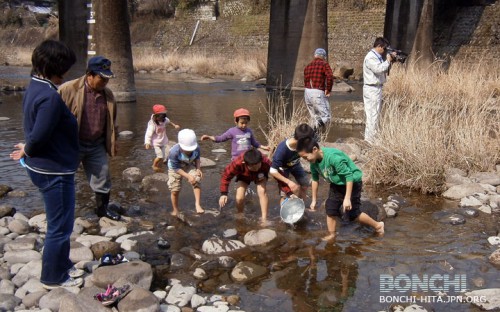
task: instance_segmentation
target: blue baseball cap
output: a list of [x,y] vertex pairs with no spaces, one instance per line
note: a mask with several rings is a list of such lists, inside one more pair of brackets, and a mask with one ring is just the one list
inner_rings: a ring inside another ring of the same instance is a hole
[[109,78],[107,79],[114,77],[113,73],[110,69],[111,65],[111,61],[108,59],[102,56],[96,56],[89,59],[87,67],[87,71],[91,71],[96,73],[100,75],[100,76],[104,78]]
[[326,57],[327,53],[326,53],[325,49],[321,48],[317,48],[314,53],[314,55],[323,56],[321,57]]

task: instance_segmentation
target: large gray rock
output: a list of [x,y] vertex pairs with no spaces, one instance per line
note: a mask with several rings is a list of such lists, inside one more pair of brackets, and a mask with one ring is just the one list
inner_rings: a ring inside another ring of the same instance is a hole
[[455,173],[456,174],[452,174],[446,175],[445,180],[446,184],[450,187],[454,185],[458,185],[463,184],[472,183],[472,180],[469,178],[465,176],[460,175]]
[[91,261],[95,258],[90,248],[81,244],[82,243],[75,242],[71,242],[70,252],[69,256],[70,260],[74,263],[77,263],[81,261]]
[[469,196],[462,198],[460,201],[460,206],[463,207],[479,207],[483,205],[483,203],[478,199],[473,196]]
[[38,252],[34,250],[21,250],[19,251],[11,251],[5,252],[4,256],[4,260],[8,262],[10,264],[23,263],[27,263],[34,260],[40,260],[42,255]]
[[474,181],[479,183],[488,184],[495,186],[500,185],[500,174],[499,174],[495,172],[479,172],[471,175],[470,178]]
[[53,290],[52,290],[45,295],[40,298],[39,303],[39,307],[43,309],[49,309],[56,312],[59,311],[60,306],[65,297],[69,296],[70,297],[75,297],[77,296],[68,290],[69,289],[63,288],[57,288]]
[[265,245],[273,241],[273,240],[277,238],[277,235],[275,231],[270,229],[262,229],[258,230],[252,230],[247,233],[244,237],[244,244],[250,246],[258,246]]
[[110,312],[109,308],[106,307],[92,297],[96,294],[105,291],[94,286],[91,287],[83,288],[77,296],[67,296],[63,297],[60,305],[59,312],[97,312]]
[[200,157],[200,166],[203,168],[211,167],[215,167],[216,166],[216,162],[210,159],[202,157]]
[[91,250],[95,258],[96,259],[100,259],[104,254],[109,253],[113,255],[115,255],[121,252],[120,244],[110,241],[101,241],[103,242],[99,242],[92,245]]
[[141,261],[131,261],[133,262],[123,263],[115,265],[101,267],[96,269],[93,274],[93,281],[96,286],[106,288],[108,284],[113,284],[121,278],[129,282],[137,285],[148,290],[150,288],[153,276],[151,265]]
[[168,193],[168,188],[167,184],[168,180],[168,174],[164,173],[156,173],[152,175],[149,175],[143,178],[141,184],[141,189],[145,192],[155,192]]
[[485,192],[485,188],[481,185],[477,183],[467,183],[469,184],[465,184],[457,185],[453,186],[443,193],[443,197],[450,199],[458,200],[465,197],[472,195],[476,193],[483,193]]
[[266,268],[251,262],[244,261],[238,263],[234,268],[231,273],[231,277],[234,281],[239,282],[244,282],[242,283],[250,282],[254,280],[267,274],[267,270]]
[[156,312],[160,311],[160,307],[158,298],[154,294],[147,290],[140,288],[133,288],[118,304],[118,310],[121,312]]
[[15,292],[15,285],[12,281],[8,280],[1,280],[0,283],[0,294],[8,294],[13,295]]
[[492,289],[487,289],[475,290],[470,292],[466,292],[465,295],[469,297],[486,298],[485,302],[479,302],[473,301],[473,304],[479,307],[488,311],[496,311],[500,310],[500,288],[490,288]]
[[200,295],[194,294],[191,299],[190,301],[191,303],[191,307],[195,309],[198,307],[206,304],[206,299]]
[[82,235],[77,238],[76,239],[75,241],[80,243],[88,247],[91,247],[92,245],[102,241],[109,241],[112,239],[111,238],[95,235]]
[[122,172],[122,178],[133,183],[135,182],[139,182],[143,179],[143,175],[141,170],[140,169],[140,168],[135,167],[131,167],[126,169]]
[[15,296],[11,294],[0,294],[0,311],[14,311],[14,308],[20,304],[21,303],[21,299],[20,299]]
[[44,291],[43,285],[38,278],[31,278],[19,289],[22,289],[26,291],[26,293],[33,293],[37,292]]
[[4,246],[4,250],[5,252],[10,251],[31,250],[35,248],[36,239],[32,237],[20,237],[15,240],[7,243]]
[[167,297],[165,301],[169,304],[178,305],[176,306],[182,307],[186,306],[190,301],[193,295],[196,294],[196,290],[194,287],[190,286],[184,286],[179,283],[172,286]]
[[22,267],[12,279],[12,280],[17,287],[20,287],[26,283],[30,278],[40,279],[41,276],[42,262],[41,260],[33,260],[35,261],[31,261]]
[[236,240],[225,240],[218,238],[211,238],[203,242],[202,250],[205,254],[214,255],[218,255],[226,253],[229,253],[246,248],[246,245],[240,241]]

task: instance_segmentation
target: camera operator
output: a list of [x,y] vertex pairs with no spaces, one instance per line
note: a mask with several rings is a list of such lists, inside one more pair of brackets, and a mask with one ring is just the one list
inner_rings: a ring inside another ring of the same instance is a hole
[[373,143],[377,132],[382,102],[382,87],[386,80],[387,75],[395,56],[395,52],[386,54],[387,49],[389,46],[389,41],[386,39],[381,37],[377,37],[371,50],[367,54],[364,59],[363,68],[363,79],[364,83],[363,90],[363,96],[366,119],[365,134],[365,140],[370,143]]

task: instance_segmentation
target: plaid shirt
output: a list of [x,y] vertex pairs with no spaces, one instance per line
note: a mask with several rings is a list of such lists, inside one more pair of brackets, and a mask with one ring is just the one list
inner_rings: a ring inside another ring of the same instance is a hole
[[82,113],[79,135],[79,139],[82,141],[92,142],[102,137],[105,132],[107,112],[108,112],[107,103],[104,91],[96,92],[91,89],[85,81],[85,101]]
[[[230,163],[226,167],[222,175],[220,183],[220,191],[223,196],[228,194],[229,185],[233,177],[237,176],[237,180],[241,180],[248,183],[258,181],[263,178],[268,178],[269,171],[271,166],[271,162],[264,154],[262,160],[260,169],[256,172],[250,171],[244,162],[244,154],[245,153],[241,154]],[[278,182],[280,188],[286,193],[290,193],[290,189],[282,183]]]
[[330,92],[332,90],[334,77],[330,65],[324,60],[320,58],[315,58],[312,62],[307,65],[304,70],[304,87],[310,89],[317,89]]

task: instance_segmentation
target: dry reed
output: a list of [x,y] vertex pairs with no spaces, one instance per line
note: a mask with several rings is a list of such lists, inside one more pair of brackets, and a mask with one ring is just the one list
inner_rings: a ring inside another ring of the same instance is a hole
[[409,64],[408,70],[393,68],[384,92],[384,109],[378,140],[367,152],[366,173],[370,181],[377,183],[402,185],[428,193],[441,193],[445,188],[445,170],[452,167],[470,171],[486,171],[492,169],[500,161],[500,125],[499,121],[500,101],[497,94],[500,83],[500,64],[490,64],[470,65],[456,62],[446,71],[436,64],[420,71],[415,64]]

